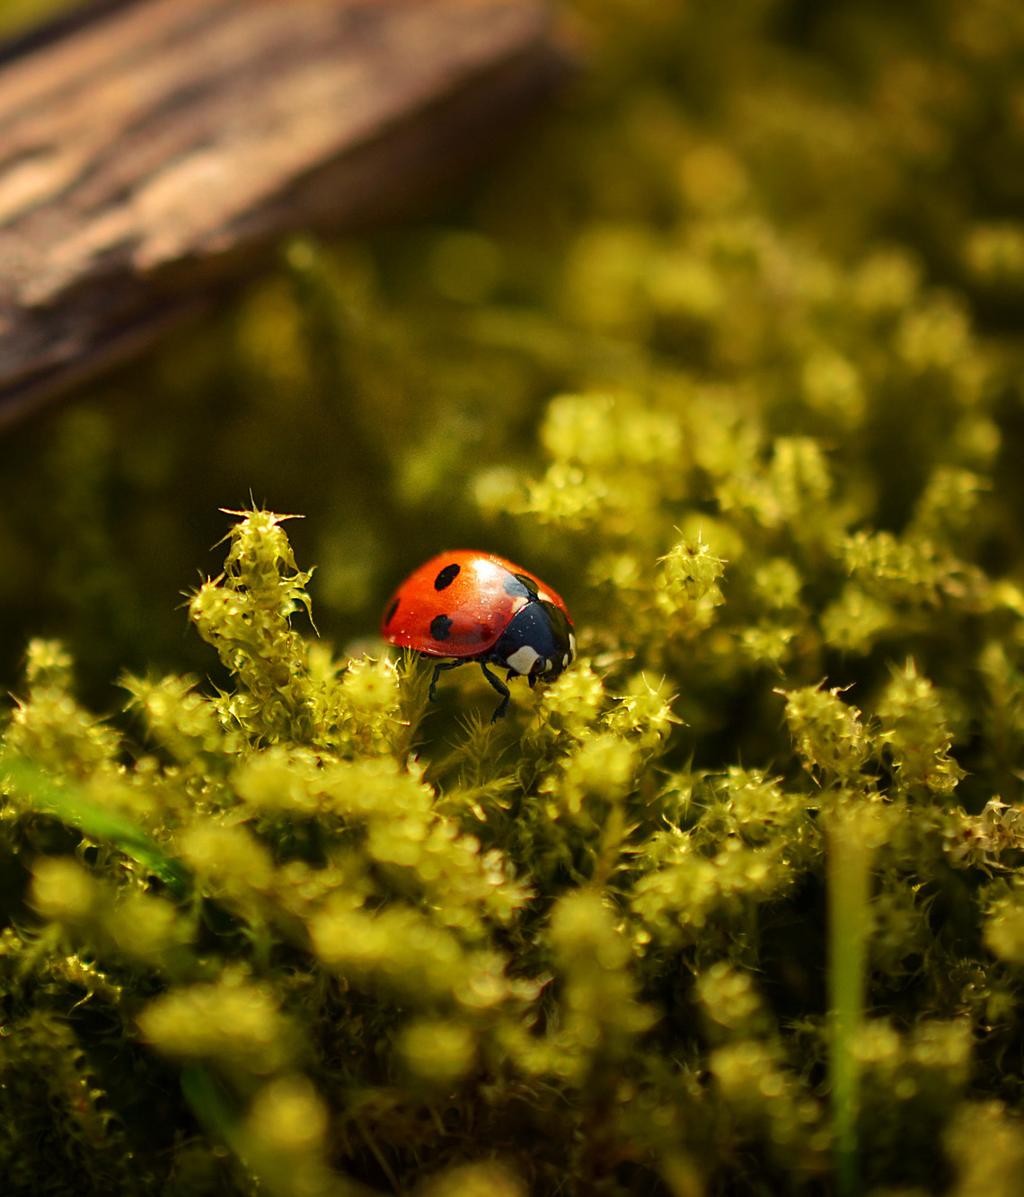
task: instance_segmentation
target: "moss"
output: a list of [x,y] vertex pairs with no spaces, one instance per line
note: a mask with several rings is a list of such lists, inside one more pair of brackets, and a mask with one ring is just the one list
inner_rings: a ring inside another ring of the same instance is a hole
[[[565,8],[592,65],[560,112],[459,208],[385,238],[328,246],[302,238],[212,331],[190,330],[163,354],[0,446],[9,499],[0,515],[0,669],[14,694],[0,729],[0,1154],[13,1193],[592,1194],[1016,1192],[1024,1140],[1024,972],[1024,563],[1019,321],[1020,20],[1012,3],[661,5],[582,0]],[[429,669],[374,637],[380,599],[409,566],[458,542],[495,548],[551,579],[576,616],[581,658],[550,687],[516,691],[510,718],[492,728],[486,684],[462,670],[428,704]],[[295,520],[254,501],[230,516],[222,564],[203,555],[225,528],[215,509],[252,489]],[[200,566],[187,598],[188,639],[173,604]]]
[[[869,1175],[929,1181],[943,1161],[902,1151],[908,1138],[931,1142],[959,1117],[971,1067],[983,1091],[1002,1092],[999,1060],[1016,1033],[1015,978],[964,969],[990,952],[1012,970],[1021,960],[1017,891],[1000,879],[1018,846],[1005,803],[972,816],[957,805],[952,708],[913,662],[894,672],[867,715],[839,689],[807,686],[779,693],[793,743],[772,774],[736,765],[720,772],[677,761],[685,737],[671,693],[629,670],[641,645],[601,668],[621,684],[605,690],[591,657],[517,710],[519,729],[468,724],[449,756],[433,749],[421,667],[363,655],[334,659],[309,625],[311,572],[297,567],[279,517],[254,509],[230,527],[225,571],[194,592],[191,621],[224,660],[231,682],[212,690],[185,678],[123,680],[141,724],[137,737],[84,714],[72,698],[70,661],[58,645],[37,643],[3,743],[4,852],[12,868],[31,866],[16,898],[22,911],[3,945],[9,1152],[57,1142],[69,1164],[85,1151],[98,1178],[126,1193],[201,1172],[242,1190],[253,1180],[274,1193],[345,1192],[356,1182],[404,1188],[449,1165],[454,1186],[483,1147],[502,1158],[504,1184],[631,1192],[683,1185],[680,1176],[751,1186],[750,1160],[786,1185],[812,1184],[863,1143]],[[646,649],[662,659],[681,643],[707,638],[728,612],[728,569],[700,540],[673,547],[634,598],[663,622],[665,595],[678,594],[680,629]],[[804,956],[810,886],[824,884],[838,904],[832,947],[838,1037],[829,1049],[812,961]],[[116,1148],[145,1161],[132,1176],[114,1169],[105,1121],[80,1106],[78,1072],[53,1072],[53,1053],[73,1050],[88,1075],[89,1102],[117,1117]],[[924,918],[946,876],[981,916],[966,930],[963,911]],[[810,1058],[797,1049],[785,1008],[820,1029]],[[859,990],[890,994],[891,1021],[866,1021]],[[990,1019],[979,1058],[972,1066],[972,1020]],[[763,582],[746,596],[769,614],[777,601]],[[792,580],[794,567],[770,557],[761,570]],[[830,1114],[826,1065],[831,1053],[837,1096]],[[55,1098],[21,1105],[45,1081]],[[163,1105],[170,1115],[155,1127],[142,1111]],[[77,1183],[50,1168],[52,1192]],[[528,1126],[557,1132],[535,1143]]]

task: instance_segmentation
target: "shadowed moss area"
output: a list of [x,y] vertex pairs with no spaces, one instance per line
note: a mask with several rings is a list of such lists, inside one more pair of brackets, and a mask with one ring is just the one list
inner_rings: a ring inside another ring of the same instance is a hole
[[[1024,285],[1024,17],[1011,2],[669,4],[583,0],[563,10],[590,65],[559,109],[465,198],[423,223],[344,245],[298,238],[281,249],[279,270],[141,365],[0,442],[0,677],[14,695],[0,718],[0,1165],[12,1194],[597,1195],[1017,1193],[1024,1162],[1024,888],[1024,575],[1020,326]],[[406,571],[448,546],[500,552],[550,581],[574,612],[581,656],[552,686],[515,684],[509,718],[490,727],[493,694],[475,669],[448,674],[433,705],[423,662],[387,653],[377,634],[380,605]]]

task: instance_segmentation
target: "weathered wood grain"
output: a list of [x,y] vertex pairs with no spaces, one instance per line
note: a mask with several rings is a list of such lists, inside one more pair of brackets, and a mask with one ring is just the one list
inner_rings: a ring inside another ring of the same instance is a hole
[[552,42],[544,0],[140,0],[100,7],[94,19],[0,59],[0,425],[46,397],[146,344],[211,292],[259,265],[282,234],[299,227],[352,228],[404,210],[433,185],[482,154],[561,78],[564,61]]

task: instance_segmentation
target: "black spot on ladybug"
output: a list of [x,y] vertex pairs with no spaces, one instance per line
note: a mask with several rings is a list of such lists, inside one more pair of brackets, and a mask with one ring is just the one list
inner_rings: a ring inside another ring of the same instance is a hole
[[430,634],[432,638],[439,641],[443,641],[449,638],[452,622],[451,618],[446,615],[442,614],[434,617],[431,622],[430,627]]
[[451,563],[440,570],[434,581],[434,586],[435,590],[440,591],[446,588],[451,584],[461,571],[460,565],[456,563]]
[[388,610],[384,622],[386,627],[391,622],[395,615],[399,606],[399,599],[396,597],[393,601]]
[[507,594],[513,597],[523,597],[528,599],[536,596],[536,591],[530,579],[523,575],[510,573],[504,577],[504,588]]

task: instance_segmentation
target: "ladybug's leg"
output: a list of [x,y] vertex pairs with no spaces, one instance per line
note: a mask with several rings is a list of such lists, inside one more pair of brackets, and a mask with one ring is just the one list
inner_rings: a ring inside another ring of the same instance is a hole
[[502,700],[492,715],[491,723],[495,722],[506,714],[510,699],[510,692],[508,686],[486,668],[484,663],[480,662],[482,671],[489,684],[502,696]]
[[442,662],[435,665],[430,684],[428,693],[429,701],[433,702],[436,701],[436,687],[440,673],[444,671],[453,669],[465,663],[463,660],[455,660],[447,662]]

